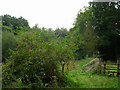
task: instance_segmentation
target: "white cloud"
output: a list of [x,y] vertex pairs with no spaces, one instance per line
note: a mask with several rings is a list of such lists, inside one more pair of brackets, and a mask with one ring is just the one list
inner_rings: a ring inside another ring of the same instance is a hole
[[13,15],[11,16],[19,17],[21,16],[28,20],[29,23],[31,27],[35,25],[36,24],[40,25],[39,26],[39,27],[52,28],[54,29],[58,27],[60,28],[62,27],[69,28],[67,29],[71,28],[74,21],[79,10],[85,6],[89,6],[88,5],[89,0],[2,0],[1,3],[0,7],[1,15],[8,14]]

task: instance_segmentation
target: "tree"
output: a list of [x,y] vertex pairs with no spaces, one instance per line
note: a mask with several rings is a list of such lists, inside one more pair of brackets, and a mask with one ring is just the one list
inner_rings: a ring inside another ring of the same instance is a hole
[[120,6],[119,2],[103,2],[105,3],[101,2],[90,2],[90,4],[93,9],[93,11],[92,11],[95,17],[95,23],[92,25],[94,26],[97,33],[100,39],[100,43],[99,44],[98,49],[100,52],[101,58],[105,60],[115,60],[119,58],[120,56],[120,29]]
[[66,28],[62,28],[60,29],[58,28],[54,31],[56,36],[59,37],[63,37],[67,36],[68,32]]
[[5,14],[7,15],[3,15],[2,18],[3,27],[4,26],[8,26],[12,28],[13,29],[21,29],[18,27],[29,27],[28,21],[22,17],[18,18],[17,18],[13,16],[13,17],[9,15]]
[[97,35],[94,30],[91,24],[89,22],[86,26],[85,31],[84,29],[82,40],[84,41],[85,51],[89,54],[87,55],[92,56],[94,52],[97,52],[97,49],[98,39]]
[[[79,46],[79,50],[76,52],[81,52],[83,54],[84,52],[84,56],[89,53],[92,49],[94,52],[98,50],[100,53],[100,57],[104,60],[117,60],[120,56],[120,22],[120,6],[119,2],[110,2],[112,3],[106,2],[90,2],[90,6],[84,9],[84,11],[80,11],[77,16],[76,20],[74,24],[74,27],[69,30],[73,33],[73,37],[77,39],[75,41]],[[89,35],[87,34],[91,32],[91,35]],[[97,40],[92,40],[93,38],[96,39]],[[91,40],[88,39],[92,38]],[[99,42],[99,43],[96,42],[100,41]],[[87,42],[86,40],[87,38]]]
[[79,59],[83,58],[87,55],[92,56],[92,53],[97,51],[96,48],[97,42],[98,40],[97,35],[95,31],[93,26],[94,20],[94,16],[92,12],[92,8],[90,7],[86,7],[85,6],[84,11],[80,10],[77,16],[76,20],[74,24],[74,27],[70,29],[71,34],[72,32],[72,36],[74,39],[75,44],[76,42],[76,46],[77,44],[79,48],[76,52],[76,56],[78,60]]

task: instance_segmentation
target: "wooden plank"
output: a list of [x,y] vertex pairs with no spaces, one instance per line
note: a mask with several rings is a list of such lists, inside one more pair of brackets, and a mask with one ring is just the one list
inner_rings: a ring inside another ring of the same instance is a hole
[[118,70],[116,69],[105,69],[108,70]]
[[113,64],[108,64],[105,66],[117,66],[117,64],[111,65]]
[[105,64],[108,65],[117,65],[117,63],[111,63],[109,64]]
[[105,68],[118,68],[116,67],[108,67],[108,66]]
[[113,66],[117,67],[117,63],[116,65],[105,65],[108,66]]
[[109,71],[109,73],[118,73],[114,71],[113,71]]

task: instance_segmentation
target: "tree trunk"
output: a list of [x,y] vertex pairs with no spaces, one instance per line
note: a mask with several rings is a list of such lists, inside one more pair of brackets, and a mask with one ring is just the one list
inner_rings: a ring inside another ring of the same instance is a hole
[[99,58],[99,73],[101,73],[101,58]]

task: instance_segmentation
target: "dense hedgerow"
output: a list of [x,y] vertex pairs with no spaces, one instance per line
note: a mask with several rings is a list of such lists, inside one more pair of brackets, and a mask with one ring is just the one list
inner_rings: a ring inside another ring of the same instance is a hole
[[65,81],[65,77],[62,71],[61,70],[61,65],[63,68],[63,64],[66,64],[69,60],[74,59],[74,55],[73,53],[75,50],[74,43],[69,41],[67,41],[67,39],[62,40],[56,39],[55,38],[54,34],[49,34],[49,32],[42,30],[36,30],[31,32],[29,32],[19,33],[19,41],[17,45],[17,47],[15,51],[11,50],[11,55],[8,60],[7,58],[7,63],[3,65],[3,87],[60,87],[64,86]]
[[2,62],[6,62],[5,59],[6,58],[10,57],[9,56],[9,49],[15,50],[14,49],[16,48],[16,44],[17,42],[15,38],[14,34],[8,31],[2,31]]

